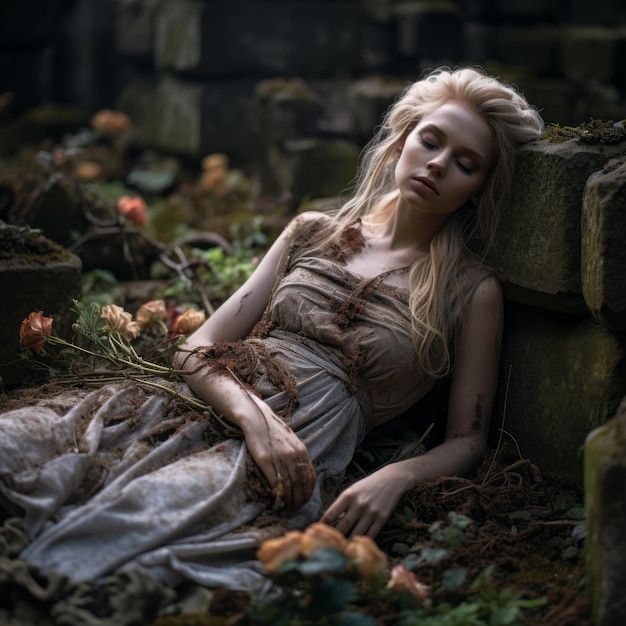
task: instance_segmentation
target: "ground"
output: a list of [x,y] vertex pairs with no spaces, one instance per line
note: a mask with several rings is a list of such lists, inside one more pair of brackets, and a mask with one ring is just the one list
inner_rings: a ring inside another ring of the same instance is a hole
[[[422,563],[415,570],[420,582],[432,586],[434,602],[456,604],[469,597],[469,585],[486,567],[493,566],[490,581],[495,590],[509,589],[525,599],[545,598],[543,606],[521,612],[521,621],[507,622],[527,626],[591,626],[590,609],[585,587],[584,556],[584,525],[581,505],[582,496],[575,488],[558,484],[541,475],[541,470],[519,454],[514,441],[505,441],[503,437],[496,447],[489,450],[477,470],[469,478],[445,478],[407,494],[386,527],[377,538],[377,543],[388,556],[391,564],[399,563],[425,547],[446,546],[446,556],[437,564]],[[206,603],[185,608],[183,593],[174,599],[159,619],[146,621],[144,626],[189,626],[193,624],[256,625],[250,614],[252,599],[241,593],[220,592],[206,598]],[[388,596],[365,592],[351,607],[359,613],[372,616],[378,626],[386,626],[399,623],[399,607]],[[0,411],[16,408],[46,393],[46,385],[23,389],[0,395]],[[379,463],[379,454],[374,444],[367,441],[360,449],[347,480],[357,479],[369,463]],[[443,571],[462,567],[466,572],[467,584],[452,592],[445,590],[441,583]],[[439,523],[441,531],[451,527],[450,513],[466,516],[473,520],[459,536],[448,534],[445,540],[433,530]],[[16,603],[15,589],[4,588],[0,608],[8,609],[10,603]],[[185,587],[184,594],[189,596],[191,590]],[[28,624],[26,620],[13,624]]]

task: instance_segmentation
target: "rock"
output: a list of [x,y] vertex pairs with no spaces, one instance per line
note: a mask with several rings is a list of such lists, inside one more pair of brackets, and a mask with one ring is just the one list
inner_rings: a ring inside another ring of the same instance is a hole
[[562,71],[567,78],[584,84],[589,81],[598,81],[602,83],[609,83],[615,73],[615,66],[617,55],[617,35],[615,29],[598,27],[565,28],[562,33],[561,47]]
[[379,125],[390,106],[402,93],[408,85],[407,81],[395,77],[381,76],[371,76],[354,82],[348,90],[348,96],[350,101],[356,135],[365,143],[371,138],[375,130]]
[[317,140],[302,140],[286,143],[284,153],[284,163],[291,174],[291,189],[296,202],[304,199],[333,197],[345,191],[356,172],[359,150],[358,146],[348,140],[334,139],[321,139]]
[[540,306],[558,311],[576,313],[585,311],[581,280],[581,242],[580,225],[584,185],[588,177],[603,166],[609,157],[626,153],[626,141],[613,145],[581,143],[577,138],[560,143],[552,143],[547,140],[538,141],[523,147],[519,153],[518,169],[512,188],[512,199],[504,213],[493,257],[494,265],[504,286],[507,297],[522,303]]
[[624,398],[614,418],[604,425],[592,431],[585,442],[585,507],[587,530],[585,551],[587,579],[591,597],[593,622],[595,626],[616,626],[626,623],[626,596],[623,589],[623,582],[626,578],[626,564],[624,557],[626,550],[626,535],[624,531],[626,524],[626,398]]
[[190,0],[165,0],[157,16],[155,34],[155,62],[157,67],[197,76],[248,76],[265,77],[303,75],[327,76],[353,72],[359,68],[359,41],[363,16],[357,3],[348,1],[320,2],[201,2]]
[[139,146],[157,148],[167,152],[197,158],[213,152],[225,152],[236,166],[258,159],[259,149],[250,115],[250,106],[256,82],[251,80],[215,80],[207,83],[185,82],[166,76],[156,85],[148,82],[131,84],[121,92],[117,106],[131,117],[136,134],[135,141]]
[[592,175],[586,183],[583,203],[581,259],[582,263],[582,290],[588,308],[596,319],[607,328],[614,331],[626,331],[626,247],[623,242],[626,231],[626,162],[622,159],[609,164],[606,168]]
[[[581,486],[583,479],[582,450],[586,436],[593,429],[605,423],[614,413],[626,391],[626,347],[619,337],[598,326],[591,317],[580,317],[508,303],[505,312],[505,332],[498,397],[494,417],[494,425],[498,423],[497,414],[505,408],[504,429],[515,438],[523,455],[541,467],[544,474]],[[508,393],[506,407],[503,399],[508,380]]]
[[162,0],[119,0],[116,17],[116,48],[120,54],[143,58],[151,60],[154,54],[153,47],[156,15]]
[[32,372],[20,358],[19,332],[22,321],[32,312],[43,311],[46,317],[53,317],[53,331],[60,337],[71,338],[74,316],[71,311],[72,299],[80,298],[82,266],[79,258],[37,232],[0,222],[0,305],[3,323],[0,327],[0,374],[3,386],[11,388],[31,379]]

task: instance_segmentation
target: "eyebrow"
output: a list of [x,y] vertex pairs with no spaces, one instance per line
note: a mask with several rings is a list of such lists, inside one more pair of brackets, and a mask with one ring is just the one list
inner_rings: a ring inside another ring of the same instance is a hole
[[[445,139],[448,139],[448,134],[444,131],[438,126],[432,123],[428,123],[421,129],[422,131],[429,130],[434,132],[441,137]],[[482,164],[486,163],[486,159],[481,153],[476,151],[471,148],[464,146],[461,151],[467,154],[480,160]]]

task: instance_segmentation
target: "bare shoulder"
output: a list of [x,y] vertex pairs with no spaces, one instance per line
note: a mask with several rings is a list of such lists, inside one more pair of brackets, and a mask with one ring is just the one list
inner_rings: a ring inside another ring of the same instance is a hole
[[308,239],[315,233],[328,226],[332,223],[333,219],[332,217],[324,213],[316,211],[307,211],[300,213],[291,220],[287,226],[283,234],[286,239],[292,241],[301,239],[303,237]]
[[479,307],[486,306],[490,307],[495,306],[501,306],[503,297],[501,285],[497,279],[491,275],[487,275],[480,280],[477,285],[472,296],[471,301],[472,305],[478,305]]

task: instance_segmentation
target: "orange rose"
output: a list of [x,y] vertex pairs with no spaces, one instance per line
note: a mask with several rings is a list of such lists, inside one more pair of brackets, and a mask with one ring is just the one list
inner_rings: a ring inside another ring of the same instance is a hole
[[127,341],[131,341],[139,335],[140,329],[137,322],[132,321],[132,315],[119,306],[113,304],[104,306],[100,317],[106,321],[103,331],[112,332],[117,332],[123,335]]
[[39,355],[46,342],[46,337],[51,337],[53,318],[43,316],[43,311],[31,312],[27,318],[23,320],[20,329],[20,348],[23,350],[31,350]]
[[328,548],[335,548],[343,552],[348,543],[348,541],[342,533],[334,528],[321,522],[310,525],[305,531],[302,538],[301,553],[306,557],[316,550]]
[[170,332],[175,335],[187,335],[195,331],[203,324],[206,319],[205,313],[202,311],[198,311],[194,309],[190,308],[176,318],[172,324]]
[[91,117],[91,124],[96,132],[110,139],[114,139],[127,133],[130,128],[131,124],[130,118],[123,113],[107,109],[102,109]]
[[415,597],[418,601],[422,602],[431,595],[431,590],[429,586],[419,582],[414,573],[401,564],[393,567],[389,581],[386,588],[397,592],[406,591]]
[[298,531],[291,531],[281,537],[267,540],[262,543],[256,554],[257,558],[269,572],[275,572],[285,563],[291,560],[297,559],[300,555],[300,544],[303,532]]
[[143,227],[147,221],[147,206],[143,199],[139,197],[127,196],[123,196],[117,201],[117,206],[119,213],[126,217],[131,223],[138,227]]
[[369,536],[359,535],[351,538],[346,547],[344,553],[350,560],[353,567],[362,579],[372,581],[377,577],[383,575],[387,566],[388,562],[387,556],[381,551],[373,540]]
[[102,167],[98,163],[91,161],[81,161],[76,164],[75,173],[78,179],[87,181],[92,180],[99,178],[102,174]]
[[226,191],[226,177],[228,170],[229,164],[227,155],[222,153],[215,153],[207,156],[202,160],[201,164],[203,171],[200,181],[201,187],[218,195],[223,195]]
[[153,300],[141,305],[137,311],[135,318],[141,331],[144,331],[149,328],[162,326],[162,323],[168,319],[168,314],[164,300]]

